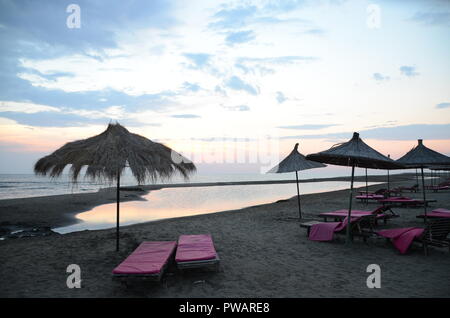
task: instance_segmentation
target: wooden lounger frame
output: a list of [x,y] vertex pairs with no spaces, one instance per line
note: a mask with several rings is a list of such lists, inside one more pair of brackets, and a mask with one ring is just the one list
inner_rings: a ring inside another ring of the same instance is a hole
[[220,261],[219,255],[217,254],[216,253],[216,257],[212,259],[206,260],[190,261],[180,262],[176,262],[177,267],[179,270],[190,269],[200,268],[207,267],[212,267],[217,270],[219,269]]
[[439,218],[433,220],[429,222],[423,233],[420,237],[413,239],[417,242],[422,243],[422,247],[424,251],[425,255],[428,255],[428,246],[442,247],[446,247],[450,250],[450,239],[447,238],[450,233],[450,218]]

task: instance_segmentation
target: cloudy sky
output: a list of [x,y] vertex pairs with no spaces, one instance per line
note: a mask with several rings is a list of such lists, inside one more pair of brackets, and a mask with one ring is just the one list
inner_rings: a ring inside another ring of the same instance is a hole
[[[298,141],[303,154],[324,150],[336,143],[349,139],[356,130],[368,144],[396,159],[414,146],[417,138],[423,138],[426,145],[450,155],[450,1],[424,1],[266,0],[256,1],[170,0],[134,1],[50,1],[0,0],[0,173],[31,172],[35,160],[69,141],[101,133],[110,121],[118,121],[132,131],[173,147],[197,162],[208,164],[239,163],[239,153],[259,153],[257,161],[246,156],[240,163],[254,163],[263,159],[262,150],[284,156]],[[69,4],[76,4],[80,10],[78,20],[77,10],[68,9]],[[79,21],[79,28],[73,26]]]

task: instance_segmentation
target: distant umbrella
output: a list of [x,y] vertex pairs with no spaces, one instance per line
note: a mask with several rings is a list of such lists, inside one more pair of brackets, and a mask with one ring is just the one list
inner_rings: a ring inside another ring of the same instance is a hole
[[177,171],[187,179],[189,174],[196,170],[195,165],[190,161],[163,144],[157,143],[137,134],[131,133],[119,123],[108,125],[106,131],[93,137],[68,143],[49,155],[38,160],[34,168],[35,173],[39,175],[48,175],[52,177],[59,177],[67,165],[71,165],[70,174],[72,182],[76,183],[80,172],[83,167],[87,167],[86,176],[93,180],[106,180],[110,182],[117,181],[116,198],[117,196],[116,223],[116,250],[119,250],[119,218],[120,190],[120,177],[126,167],[129,167],[133,175],[140,185],[149,178],[152,182],[159,178],[164,179],[170,178]]
[[295,172],[296,176],[297,191],[297,195],[299,214],[299,219],[303,218],[301,212],[300,195],[299,188],[298,171],[307,170],[309,169],[326,167],[326,165],[316,162],[308,160],[300,153],[298,152],[298,148],[299,144],[296,143],[291,153],[276,166],[271,169],[266,173],[280,173]]
[[429,167],[437,165],[450,165],[450,158],[423,145],[423,140],[418,138],[418,145],[412,149],[403,156],[396,161],[398,163],[410,168],[421,168],[422,184],[423,195],[424,205],[424,220],[427,221],[426,193],[425,189],[424,174],[423,169]]
[[347,233],[347,242],[350,242],[350,222],[352,206],[353,187],[354,179],[354,173],[355,167],[378,169],[385,169],[400,168],[401,166],[372,148],[366,144],[359,138],[359,134],[355,132],[353,135],[352,139],[347,142],[335,145],[329,149],[315,154],[306,155],[306,159],[307,159],[319,162],[352,167],[351,178],[350,197],[349,201]]

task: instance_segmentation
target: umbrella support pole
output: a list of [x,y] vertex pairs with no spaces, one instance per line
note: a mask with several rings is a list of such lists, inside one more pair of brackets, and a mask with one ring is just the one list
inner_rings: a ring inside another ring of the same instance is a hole
[[353,162],[352,166],[351,181],[350,193],[349,198],[349,207],[347,219],[346,234],[346,242],[348,245],[351,241],[351,235],[350,231],[351,227],[351,220],[352,200],[353,192],[354,176],[355,166]]
[[390,197],[390,174],[388,169],[387,172],[387,183],[388,193],[388,197]]
[[297,192],[298,205],[299,213],[299,221],[302,217],[301,208],[300,197],[299,186],[298,173],[299,172],[295,171],[296,175]]
[[117,178],[116,197],[117,202],[116,211],[116,251],[119,251],[119,219],[120,201],[120,172],[118,172]]
[[368,193],[369,195],[368,191],[369,193],[368,188],[368,181],[367,168],[365,168],[365,173],[366,189],[366,205],[368,205]]
[[416,175],[416,181],[417,187],[419,190],[419,181],[418,172],[417,168],[415,169]]
[[424,215],[424,221],[426,224],[427,220],[427,209],[426,196],[425,185],[424,176],[423,167],[421,167],[422,186],[423,192]]

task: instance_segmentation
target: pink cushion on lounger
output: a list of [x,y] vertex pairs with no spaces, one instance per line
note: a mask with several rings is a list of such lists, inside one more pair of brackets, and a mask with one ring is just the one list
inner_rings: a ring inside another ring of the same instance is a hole
[[[332,241],[334,232],[337,232],[342,230],[346,227],[348,218],[347,217],[341,222],[324,222],[312,225],[310,231],[309,235],[309,239],[315,241]],[[357,217],[351,217],[351,222],[357,221],[360,217],[356,216]]]
[[167,263],[176,246],[176,242],[170,241],[156,241],[154,242],[143,242],[120,264],[113,270],[113,274],[158,274],[166,263]]
[[[450,218],[450,213],[436,212],[429,212],[428,214],[427,212],[427,217],[442,218]],[[424,214],[421,215],[424,216]]]
[[212,239],[211,235],[208,234],[204,235],[180,235],[178,242],[178,246],[175,258],[176,262],[184,262],[206,260],[215,259],[217,256]]
[[380,199],[384,199],[384,196],[382,195],[368,194],[370,195],[359,195],[354,198],[359,199],[373,199],[377,200]]
[[[444,218],[450,218],[450,210],[445,209],[441,208],[439,208],[427,213],[427,217]],[[425,214],[420,215],[423,217],[424,215]]]
[[[344,209],[342,210],[336,210],[336,211],[320,213],[319,215],[322,216],[347,216],[348,214],[348,210]],[[351,213],[351,215],[361,216],[364,215],[369,215],[373,213],[373,211],[356,210],[352,210]]]
[[442,213],[446,213],[450,214],[450,210],[441,208],[439,208],[434,210],[431,212]]
[[424,230],[423,228],[410,227],[408,228],[402,228],[383,230],[376,232],[378,234],[383,237],[390,238],[393,244],[400,252],[402,254],[406,253],[407,250],[411,244],[414,239],[422,234]]
[[[361,216],[375,214],[380,212],[380,209],[384,208],[381,206],[371,211],[361,210],[352,210],[351,213],[352,216]],[[348,209],[343,209],[339,210],[336,210],[336,211],[320,213],[319,216],[347,216],[348,214]]]
[[386,199],[380,200],[383,202],[402,202],[417,201],[421,201],[419,200],[414,199],[407,197],[391,197]]

